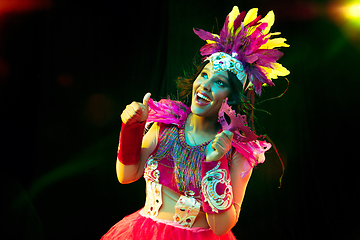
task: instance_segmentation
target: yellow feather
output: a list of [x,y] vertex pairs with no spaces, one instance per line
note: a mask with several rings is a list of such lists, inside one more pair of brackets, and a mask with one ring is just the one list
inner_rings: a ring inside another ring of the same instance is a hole
[[277,79],[279,75],[280,76],[285,76],[291,73],[290,72],[290,71],[284,67],[279,63],[272,63],[273,68],[270,68],[261,66],[262,69],[266,72],[266,76],[270,79]]
[[244,26],[242,22],[241,27],[239,27],[236,31],[234,36],[237,36],[241,30],[242,28],[243,30],[243,26]]
[[264,29],[263,34],[265,34],[269,33],[271,28],[273,25],[275,20],[275,16],[273,11],[271,11],[273,10],[269,11],[267,15],[264,18],[260,20],[260,22],[264,22],[268,23],[268,26]]
[[285,76],[290,74],[290,71],[284,67],[279,63],[273,63],[273,65],[275,68],[273,69],[273,73],[277,75],[278,76]]
[[280,32],[276,32],[272,33],[269,33],[266,37],[266,38],[270,38],[270,37],[275,35],[279,35],[282,33]]
[[248,29],[246,36],[247,37],[251,35],[257,28],[257,26],[253,26],[249,28]]
[[261,48],[258,49],[273,49],[279,47],[289,47],[290,45],[285,43],[286,39],[284,38],[275,38],[273,39],[269,39],[266,43],[259,47]]
[[238,7],[236,6],[234,6],[231,12],[228,14],[229,18],[228,28],[232,33],[233,24],[236,18],[240,13]]
[[209,44],[216,43],[216,42],[211,40],[207,40],[205,41]]
[[[216,43],[216,41],[210,40],[206,40],[207,43],[209,44],[213,43]],[[211,34],[213,35],[213,38],[214,40],[217,36],[219,39],[219,35],[215,34]]]
[[254,20],[257,16],[258,8],[253,8],[249,10],[246,15],[243,22],[244,26],[248,24]]

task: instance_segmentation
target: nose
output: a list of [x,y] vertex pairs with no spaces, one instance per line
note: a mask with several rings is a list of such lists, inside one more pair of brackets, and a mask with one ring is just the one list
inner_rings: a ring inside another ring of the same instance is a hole
[[201,84],[202,89],[206,91],[210,91],[211,90],[211,86],[210,85],[211,81],[210,80],[212,79],[206,79],[208,80],[204,80]]

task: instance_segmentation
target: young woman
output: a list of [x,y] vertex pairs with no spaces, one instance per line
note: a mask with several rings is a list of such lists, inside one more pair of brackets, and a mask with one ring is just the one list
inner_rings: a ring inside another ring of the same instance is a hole
[[[116,169],[120,183],[127,184],[145,177],[147,197],[144,208],[126,217],[111,228],[101,239],[236,239],[231,231],[238,219],[246,188],[254,166],[259,162],[264,162],[264,153],[272,146],[268,143],[260,140],[246,123],[248,116],[236,114],[227,103],[233,103],[241,113],[252,114],[247,108],[253,104],[245,95],[254,92],[260,95],[262,84],[274,85],[270,79],[289,74],[287,70],[276,62],[283,54],[273,47],[286,46],[285,39],[270,39],[269,31],[274,19],[272,11],[263,19],[257,16],[257,9],[252,9],[245,17],[245,12],[240,13],[235,6],[226,20],[220,36],[196,28],[195,33],[208,43],[200,50],[205,59],[191,78],[179,79],[180,94],[184,97],[191,97],[190,108],[183,103],[166,99],[156,103],[150,97],[150,92],[145,95],[142,103],[134,102],[127,106],[121,115],[122,125]],[[143,135],[146,122],[155,122],[144,136]]]

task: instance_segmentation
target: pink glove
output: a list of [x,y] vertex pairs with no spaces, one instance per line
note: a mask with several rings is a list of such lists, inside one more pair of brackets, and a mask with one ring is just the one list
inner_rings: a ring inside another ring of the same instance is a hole
[[148,104],[151,94],[147,93],[143,99],[143,103],[133,102],[126,106],[125,110],[122,112],[121,117],[123,123],[121,128],[119,144],[118,151],[118,159],[122,164],[127,165],[137,164],[139,162],[143,136],[146,120],[148,116]]
[[143,135],[146,121],[141,123],[137,122],[130,124],[122,124],[120,135],[119,145],[118,150],[118,159],[122,164],[127,165],[137,164],[139,162]]

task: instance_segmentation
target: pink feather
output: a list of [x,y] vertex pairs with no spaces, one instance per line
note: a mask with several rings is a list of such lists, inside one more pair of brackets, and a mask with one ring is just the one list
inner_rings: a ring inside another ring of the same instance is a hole
[[158,102],[153,101],[150,97],[149,102],[149,108],[150,108],[148,117],[147,122],[158,122],[166,124],[174,124],[180,126],[182,126],[191,110],[191,109],[181,102],[168,99],[162,99]]

